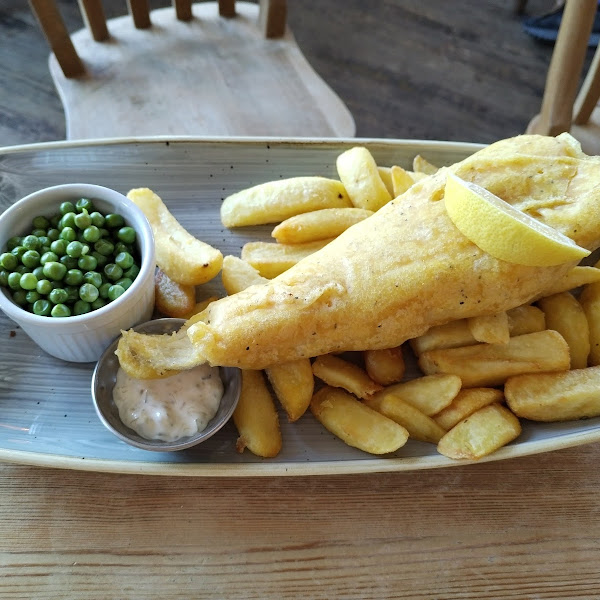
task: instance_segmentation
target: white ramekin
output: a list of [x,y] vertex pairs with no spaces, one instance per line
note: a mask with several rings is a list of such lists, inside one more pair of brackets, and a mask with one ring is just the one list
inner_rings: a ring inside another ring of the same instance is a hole
[[7,240],[16,235],[23,235],[32,229],[31,220],[38,215],[49,217],[58,212],[60,203],[64,201],[74,201],[83,197],[91,199],[98,210],[104,214],[117,212],[123,216],[127,224],[135,229],[141,260],[141,270],[129,289],[114,301],[99,309],[83,315],[61,318],[44,317],[27,312],[12,301],[8,290],[0,287],[0,309],[21,327],[24,332],[47,353],[64,360],[75,362],[96,362],[104,351],[120,333],[121,329],[127,329],[149,319],[153,312],[154,292],[155,251],[152,230],[142,211],[132,202],[123,195],[111,189],[91,184],[65,184],[42,189],[27,196],[14,204],[0,215],[0,252],[5,251]]

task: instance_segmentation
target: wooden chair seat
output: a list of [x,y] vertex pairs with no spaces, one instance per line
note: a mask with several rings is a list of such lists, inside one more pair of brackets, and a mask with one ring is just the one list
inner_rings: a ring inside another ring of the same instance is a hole
[[582,145],[583,150],[591,154],[600,154],[600,110],[598,103],[600,96],[600,45],[596,52],[583,82],[580,87],[589,39],[598,6],[597,0],[567,0],[547,75],[540,113],[534,117],[528,125],[527,132],[545,135],[557,135],[568,130]]
[[[264,18],[265,2],[260,5],[244,2],[235,2],[235,16],[228,18],[221,16],[216,1],[192,4],[186,21],[172,8],[157,9],[147,14],[148,21],[135,14],[108,20],[105,40],[96,20],[83,29],[70,36],[76,55],[72,55],[52,41],[51,35],[46,34],[54,49],[49,60],[50,71],[64,106],[68,139],[163,135],[242,136],[352,137],[356,133],[353,118],[341,100],[317,74],[304,57],[284,21],[280,37],[273,39]],[[44,17],[36,3],[47,7],[47,0],[31,1],[43,27]]]

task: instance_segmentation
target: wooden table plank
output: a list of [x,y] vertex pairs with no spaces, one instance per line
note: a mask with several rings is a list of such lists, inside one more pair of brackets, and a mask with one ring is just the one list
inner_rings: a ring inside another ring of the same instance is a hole
[[600,585],[600,507],[598,503],[600,443],[514,460],[430,471],[358,476],[246,479],[209,479],[111,475],[4,465],[0,470],[0,553],[0,598],[65,598],[65,589],[73,590],[73,598],[121,597],[128,598],[153,597],[158,585],[164,598],[201,598],[446,598],[592,598]]

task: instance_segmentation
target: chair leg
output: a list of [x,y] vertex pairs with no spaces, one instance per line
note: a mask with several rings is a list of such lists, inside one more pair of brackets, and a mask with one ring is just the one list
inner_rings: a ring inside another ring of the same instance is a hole
[[573,119],[573,123],[580,125],[587,123],[600,97],[600,46],[598,46],[584,82],[575,102]]
[[281,37],[285,34],[287,13],[286,0],[260,0],[259,5],[259,25],[261,30],[266,38],[274,38]]
[[86,69],[76,51],[57,6],[55,0],[29,0],[29,4],[36,17],[49,44],[66,78],[72,78],[83,75]]
[[134,22],[134,26],[138,29],[146,29],[151,27],[150,13],[148,0],[127,0],[128,10],[132,17]]
[[78,0],[81,12],[87,27],[95,41],[103,41],[109,38],[106,20],[101,0]]
[[546,135],[555,135],[570,130],[573,112],[573,107],[587,50],[587,46],[597,8],[597,0],[567,0],[558,36],[548,72],[540,114],[531,122],[528,132]]

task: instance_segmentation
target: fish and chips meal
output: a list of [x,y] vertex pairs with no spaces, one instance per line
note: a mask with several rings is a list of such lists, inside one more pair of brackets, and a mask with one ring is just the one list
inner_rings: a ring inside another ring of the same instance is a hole
[[[177,223],[155,192],[141,187],[127,195],[148,215],[157,243],[157,307],[162,314],[188,318],[180,331],[163,337],[124,331],[116,352],[122,368],[133,378],[160,378],[204,364],[242,368],[242,392],[233,420],[240,435],[236,447],[266,458],[276,456],[283,445],[276,402],[280,403],[290,421],[312,417],[347,444],[377,456],[397,451],[410,439],[436,444],[438,452],[452,459],[481,459],[518,438],[523,421],[558,421],[600,416],[600,266],[582,266],[579,262],[600,246],[600,157],[585,156],[575,138],[565,133],[555,137],[524,135],[498,142],[453,165],[438,167],[417,155],[410,171],[398,165],[378,165],[367,148],[357,146],[341,153],[336,162],[339,179],[307,176],[262,183],[229,196],[222,202],[221,217],[226,228],[273,224],[273,242],[247,242],[239,257],[228,256],[194,238]],[[220,272],[227,297],[196,303],[195,290]],[[407,377],[406,362],[417,363],[421,377]]]

